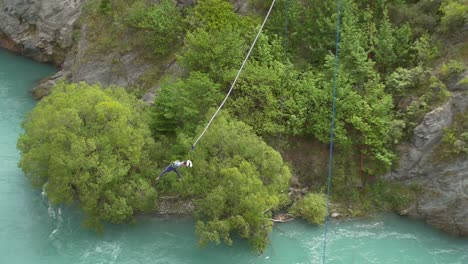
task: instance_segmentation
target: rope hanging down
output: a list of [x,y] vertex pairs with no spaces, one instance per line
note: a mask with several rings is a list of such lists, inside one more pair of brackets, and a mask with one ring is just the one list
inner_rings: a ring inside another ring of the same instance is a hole
[[329,218],[330,193],[331,187],[332,164],[333,156],[334,132],[335,121],[336,105],[336,97],[337,81],[339,66],[338,62],[339,56],[340,30],[341,1],[337,0],[337,9],[336,32],[336,47],[335,64],[333,80],[333,85],[332,108],[331,122],[330,141],[330,151],[328,167],[327,193],[326,206],[326,214],[324,231],[323,252],[323,264],[325,264],[326,260],[326,247]]
[[286,0],[285,5],[285,19],[284,26],[283,45],[283,58],[282,63],[284,68],[283,73],[283,75],[281,81],[281,89],[282,91],[284,87],[285,77],[286,79],[287,70],[288,70],[286,66],[287,57],[288,41],[288,34],[289,14],[289,0]]
[[230,88],[226,96],[214,114],[211,118],[201,134],[200,135],[192,145],[192,150],[194,150],[198,141],[202,138],[209,127],[221,109],[224,105],[231,93],[249,57],[266,23],[276,1],[277,0],[273,0],[271,5],[259,30],[246,56],[233,82],[232,83]]

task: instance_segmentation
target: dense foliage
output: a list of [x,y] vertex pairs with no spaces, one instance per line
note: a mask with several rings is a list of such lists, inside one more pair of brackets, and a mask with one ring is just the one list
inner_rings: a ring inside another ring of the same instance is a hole
[[136,1],[130,8],[129,16],[127,18],[127,23],[140,34],[145,44],[153,51],[155,55],[165,55],[170,52],[174,45],[181,41],[184,33],[184,21],[180,11],[171,0],[163,0],[157,5],[147,7],[144,2]]
[[319,224],[324,222],[326,215],[326,200],[324,195],[312,193],[308,193],[305,197],[293,204],[289,209],[289,213],[295,216],[299,216],[305,219],[311,223]]
[[438,147],[434,155],[433,159],[437,162],[449,160],[454,159],[460,157],[464,158],[468,156],[468,113],[458,113],[455,117],[451,126],[445,130],[443,135],[442,142]]
[[118,223],[130,219],[136,211],[150,210],[154,208],[156,193],[150,184],[151,177],[149,155],[153,142],[144,109],[141,103],[120,88],[109,88],[104,90],[98,85],[60,83],[54,89],[52,94],[41,101],[26,118],[23,124],[24,132],[19,139],[18,147],[21,152],[20,166],[36,186],[45,185],[45,190],[49,199],[53,204],[70,203],[77,200],[85,213],[85,224],[93,228],[100,229],[102,220]]
[[188,178],[185,184],[185,190],[191,192],[198,197],[196,216],[199,220],[195,229],[200,238],[200,243],[204,244],[209,241],[232,243],[232,234],[237,233],[242,237],[248,239],[255,249],[263,252],[268,242],[268,235],[273,227],[270,219],[273,211],[285,205],[289,200],[287,193],[289,180],[291,175],[288,166],[284,163],[280,154],[266,144],[254,134],[251,128],[239,121],[233,120],[226,115],[218,117],[197,148],[193,161],[197,166],[193,168],[193,178]]
[[222,98],[220,91],[220,85],[215,83],[205,74],[193,71],[188,78],[179,80],[175,82],[163,82],[161,91],[155,100],[154,115],[152,127],[156,135],[163,134],[174,134],[178,132],[193,133],[200,121],[205,121],[204,117],[210,107],[214,107]]
[[[89,226],[98,227],[102,220],[120,222],[128,219],[137,211],[150,210],[155,206],[156,193],[195,201],[196,231],[202,245],[210,242],[231,244],[233,234],[248,239],[256,250],[261,251],[266,247],[272,224],[269,219],[276,210],[288,205],[287,187],[292,174],[280,154],[263,141],[275,142],[284,153],[298,137],[319,146],[308,151],[318,156],[328,157],[321,147],[329,143],[331,106],[336,50],[336,0],[279,0],[250,58],[221,114],[216,119],[195,150],[187,154],[193,141],[200,133],[229,88],[258,29],[259,24],[271,1],[250,0],[252,9],[240,16],[229,0],[198,0],[193,6],[176,4],[172,1],[116,0],[92,0],[84,11],[89,27],[86,37],[98,53],[114,48],[124,52],[134,48],[145,55],[143,59],[159,63],[157,70],[151,67],[140,81],[158,89],[154,104],[149,111],[120,89],[78,84],[61,84],[24,121],[25,132],[17,144],[23,154],[20,165],[36,186],[45,185],[50,200],[55,203],[79,201],[86,214]],[[333,201],[354,205],[353,210],[400,210],[412,198],[408,189],[379,180],[378,176],[388,171],[396,159],[395,144],[407,139],[426,113],[446,102],[450,95],[446,85],[466,70],[466,46],[460,45],[456,32],[466,24],[466,0],[423,0],[415,1],[393,0],[342,0],[335,128],[336,157],[333,164]],[[306,168],[291,168],[296,182],[313,190],[290,208],[290,212],[314,223],[321,223],[325,213],[323,196],[325,161],[313,163],[304,162]],[[457,124],[445,131],[443,141],[450,149],[440,149],[441,156],[452,158],[466,154],[466,115],[456,117]],[[183,180],[179,183],[169,174],[154,187],[149,181],[171,161],[187,157],[193,160],[194,168],[182,170]],[[160,78],[168,58],[184,68],[181,78]],[[434,66],[447,56],[448,62],[439,67]],[[443,46],[453,44],[454,48],[447,52]],[[298,179],[298,169],[307,172]],[[303,153],[294,154],[304,161]],[[468,83],[465,77],[458,83]],[[290,158],[292,165],[300,163]]]

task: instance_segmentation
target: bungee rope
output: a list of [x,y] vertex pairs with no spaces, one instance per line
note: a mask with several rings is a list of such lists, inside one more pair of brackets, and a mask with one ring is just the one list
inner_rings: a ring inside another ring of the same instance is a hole
[[216,111],[213,115],[204,129],[200,135],[195,141],[192,145],[192,151],[194,150],[196,146],[199,141],[204,135],[211,124],[229,97],[246,63],[263,29],[276,1],[277,0],[273,0],[271,5],[259,30],[241,66],[227,94],[222,102]]
[[[327,241],[329,220],[330,202],[332,167],[333,155],[334,135],[336,108],[336,99],[337,81],[339,66],[339,54],[340,34],[341,12],[341,0],[337,0],[336,38],[336,44],[335,63],[333,79],[332,104],[330,139],[330,144],[329,146],[330,150],[328,166],[327,188],[326,201],[326,211],[324,231],[323,242],[323,250],[322,263],[326,264],[326,257]],[[215,112],[199,136],[192,145],[191,150],[193,151],[200,140],[204,135],[217,115],[224,105],[229,97],[242,71],[248,60],[259,37],[260,36],[272,10],[276,0],[273,0],[271,5],[257,34],[243,62],[224,99]],[[286,36],[288,24],[288,13],[289,5],[288,0],[286,0],[286,8],[285,35]],[[286,52],[287,41],[285,37],[284,42],[284,51]],[[284,75],[281,81],[281,86],[284,86]],[[285,58],[282,60],[285,61],[287,56],[284,53]],[[283,74],[286,75],[286,68]],[[190,151],[188,156],[191,157]]]
[[283,75],[281,81],[281,90],[283,90],[284,86],[285,79],[287,75],[287,67],[285,67],[287,59],[288,39],[288,34],[289,14],[289,0],[286,0],[285,3],[285,19],[284,26],[283,45],[283,58],[282,63],[284,68],[283,71]]
[[326,253],[327,239],[329,219],[330,195],[331,186],[332,166],[333,155],[334,135],[335,118],[336,110],[336,100],[337,80],[339,67],[339,54],[340,32],[340,27],[341,5],[341,0],[337,0],[337,9],[336,32],[336,43],[335,64],[333,80],[332,110],[331,116],[330,147],[330,151],[328,167],[327,189],[326,202],[326,211],[324,231],[323,246],[323,254],[322,263],[325,264],[326,260]]

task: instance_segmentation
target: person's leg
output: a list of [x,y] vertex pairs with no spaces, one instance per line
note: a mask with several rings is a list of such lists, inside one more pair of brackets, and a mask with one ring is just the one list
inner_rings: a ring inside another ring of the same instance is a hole
[[159,179],[167,173],[173,170],[173,167],[170,165],[164,169],[156,179],[157,180],[161,180]]
[[174,171],[176,172],[178,176],[178,180],[180,181],[182,177],[178,170],[175,169]]

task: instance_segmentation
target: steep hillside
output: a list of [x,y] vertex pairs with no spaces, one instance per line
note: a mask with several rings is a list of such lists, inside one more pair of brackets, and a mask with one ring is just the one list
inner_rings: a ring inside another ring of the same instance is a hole
[[[336,130],[336,150],[332,191],[333,212],[352,217],[387,210],[426,219],[429,223],[452,234],[464,236],[468,235],[468,139],[467,132],[468,76],[468,37],[467,4],[465,0],[374,1],[344,0],[341,20]],[[171,158],[186,155],[185,151],[207,121],[227,91],[254,37],[271,1],[181,0],[177,1],[107,0],[42,1],[0,0],[0,45],[40,61],[54,63],[59,67],[59,72],[34,89],[36,98],[44,97],[58,81],[96,83],[120,86],[149,104],[150,117],[147,122],[160,149],[151,159],[159,168]],[[327,170],[332,81],[336,51],[335,40],[336,2],[331,0],[315,1],[279,0],[259,41],[224,110],[226,116],[221,125],[233,130],[234,135],[246,137],[260,145],[260,138],[279,151],[292,168],[289,203],[268,187],[260,195],[268,193],[265,203],[283,207],[301,199],[306,192],[322,192],[326,183],[324,176]],[[200,161],[203,165],[221,160],[234,167],[218,171],[208,167],[196,172],[211,179],[210,173],[218,173],[227,179],[229,175],[236,175],[234,182],[253,171],[269,187],[260,160],[247,155],[248,165],[237,156],[242,148],[230,145],[229,150],[213,142],[209,142],[214,149],[204,152]],[[218,210],[209,207],[218,201],[216,194],[234,191],[219,185],[208,195],[201,190],[204,183],[182,195],[191,205],[194,198],[204,194],[211,200],[198,203],[199,208],[213,209],[210,213],[197,212],[202,219],[231,213],[228,206]],[[227,225],[234,230],[244,225],[236,217],[217,221],[207,221],[197,225],[204,242]],[[172,197],[175,193],[182,192],[181,185],[170,183],[156,187],[160,194]],[[211,136],[221,141],[221,130]],[[259,225],[264,219],[259,216],[252,221]],[[243,166],[241,172],[235,171],[234,166]],[[223,199],[237,199],[226,194]],[[236,135],[235,126],[243,129]]]

